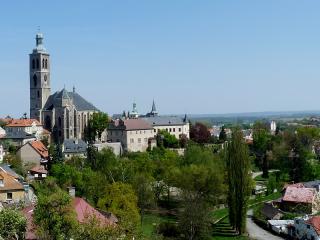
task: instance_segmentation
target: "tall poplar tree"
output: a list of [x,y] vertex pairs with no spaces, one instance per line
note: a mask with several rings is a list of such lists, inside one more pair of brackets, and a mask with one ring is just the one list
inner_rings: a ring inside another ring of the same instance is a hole
[[228,175],[228,182],[229,188],[228,197],[229,215],[229,219],[231,224],[236,230],[240,234],[245,233],[245,224],[248,201],[250,193],[251,187],[250,164],[248,149],[244,141],[241,129],[237,128],[233,130],[232,138],[228,145],[226,154],[226,158]]

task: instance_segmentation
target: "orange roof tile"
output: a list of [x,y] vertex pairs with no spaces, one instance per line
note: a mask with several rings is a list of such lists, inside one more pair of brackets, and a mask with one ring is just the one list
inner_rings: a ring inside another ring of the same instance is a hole
[[313,226],[314,230],[316,231],[319,236],[320,234],[320,216],[314,216],[312,217],[305,222]]
[[34,119],[13,119],[5,126],[8,127],[24,127],[33,126],[31,125],[35,122],[37,126],[41,126],[41,124],[38,120]]
[[38,140],[29,142],[27,143],[29,144],[44,158],[48,158],[49,154],[48,155],[48,150],[43,144],[41,141],[36,141]]
[[3,180],[4,186],[0,186],[0,191],[15,190],[24,190],[24,188],[22,184],[16,179],[12,176],[8,174],[0,168],[0,175],[1,175]]

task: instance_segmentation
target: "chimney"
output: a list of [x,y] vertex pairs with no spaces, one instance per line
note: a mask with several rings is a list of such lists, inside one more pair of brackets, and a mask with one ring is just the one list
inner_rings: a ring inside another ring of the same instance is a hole
[[73,198],[75,198],[75,187],[69,187],[67,188],[68,190],[69,195]]

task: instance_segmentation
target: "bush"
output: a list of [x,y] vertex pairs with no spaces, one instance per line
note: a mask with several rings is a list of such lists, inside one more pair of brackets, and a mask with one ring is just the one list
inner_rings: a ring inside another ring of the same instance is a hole
[[175,223],[166,222],[161,222],[157,228],[157,233],[163,235],[165,237],[178,237],[180,233],[179,232],[178,228]]

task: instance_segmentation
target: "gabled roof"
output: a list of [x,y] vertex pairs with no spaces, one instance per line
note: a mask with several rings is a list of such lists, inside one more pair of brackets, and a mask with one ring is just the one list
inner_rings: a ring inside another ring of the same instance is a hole
[[35,122],[36,126],[41,126],[41,124],[38,120],[34,119],[13,119],[5,126],[8,127],[27,127],[32,126],[33,122],[34,124]]
[[317,233],[319,237],[320,233],[320,216],[314,216],[310,218],[305,222],[308,224],[312,225],[312,226]]
[[12,190],[10,191],[16,190],[20,190],[24,191],[24,188],[22,184],[15,178],[2,169],[0,167],[0,171],[1,179],[3,179],[4,186],[0,186],[0,191],[5,191]]
[[173,117],[167,116],[157,116],[153,117],[148,117],[142,118],[150,124],[154,126],[163,126],[178,125],[182,125],[187,124],[185,123],[183,118],[172,116]]
[[303,188],[288,186],[290,187],[287,187],[284,195],[282,200],[287,202],[306,203],[312,203],[316,194],[317,194],[316,190],[313,188]]
[[47,101],[44,107],[45,110],[51,110],[55,107],[60,107],[62,104],[62,99],[71,99],[73,102],[77,111],[98,111],[98,109],[92,104],[86,100],[76,92],[68,92],[64,89],[60,90],[62,91],[58,91],[50,96]]
[[43,144],[41,141],[35,140],[37,141],[32,141],[25,144],[28,144],[37,151],[39,155],[43,158],[48,158],[49,156],[48,150]]
[[30,172],[39,173],[43,174],[47,174],[48,171],[43,167],[45,166],[37,166],[33,167],[31,170],[30,168]]
[[152,129],[152,126],[146,121],[144,119],[138,118],[139,119],[134,119],[116,120],[113,122],[114,123],[110,125],[110,129],[112,129],[112,127],[120,128],[122,127],[126,130],[143,130]]
[[78,197],[75,197],[73,200],[72,204],[73,204],[77,217],[78,222],[83,223],[89,218],[93,218],[92,217],[99,221],[102,225],[113,225],[117,223],[112,219],[110,219],[105,216],[97,210],[93,208],[90,204],[83,199]]
[[8,174],[17,179],[21,178],[20,177],[14,170],[12,170],[8,164],[1,164],[0,166],[0,170],[2,170],[6,172]]
[[83,140],[79,139],[80,140],[69,139],[65,139],[63,143],[64,148],[63,151],[65,153],[85,153],[87,150],[87,145]]

